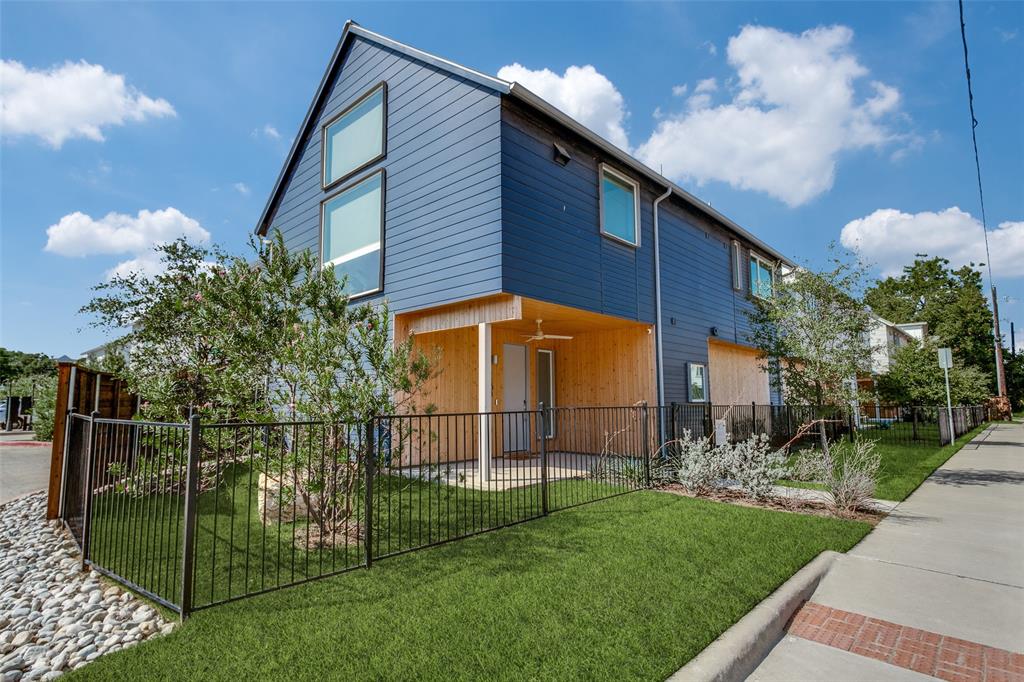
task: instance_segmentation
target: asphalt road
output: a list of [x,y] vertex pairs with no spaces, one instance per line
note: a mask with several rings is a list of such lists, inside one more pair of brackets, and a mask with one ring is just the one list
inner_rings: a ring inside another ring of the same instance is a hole
[[32,433],[17,432],[0,432],[0,505],[28,493],[47,488],[50,458],[50,443],[44,443],[29,445],[16,445],[12,443],[31,441]]

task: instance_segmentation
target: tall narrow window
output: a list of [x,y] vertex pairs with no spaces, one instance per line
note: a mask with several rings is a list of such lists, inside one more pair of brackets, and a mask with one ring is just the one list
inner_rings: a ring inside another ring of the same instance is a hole
[[554,438],[555,430],[553,409],[555,402],[555,387],[554,352],[549,350],[537,350],[537,404],[543,403],[545,408],[545,438]]
[[324,126],[322,143],[323,151],[323,186],[327,188],[385,156],[386,97],[387,89],[385,83],[380,83],[357,100]]
[[602,164],[600,174],[600,233],[633,246],[639,246],[639,185],[629,177],[617,172]]
[[740,244],[736,239],[731,242],[732,268],[733,288],[736,290],[742,290],[743,286],[742,281],[743,267],[742,250]]
[[753,295],[763,298],[770,298],[773,294],[773,284],[774,270],[772,266],[765,260],[752,253],[750,259],[750,290]]
[[689,402],[705,402],[707,399],[707,384],[706,369],[705,365],[697,363],[689,363]]
[[384,171],[381,170],[345,188],[322,204],[322,261],[324,267],[334,266],[338,278],[347,277],[346,292],[353,297],[376,292],[383,288],[382,261],[384,182]]

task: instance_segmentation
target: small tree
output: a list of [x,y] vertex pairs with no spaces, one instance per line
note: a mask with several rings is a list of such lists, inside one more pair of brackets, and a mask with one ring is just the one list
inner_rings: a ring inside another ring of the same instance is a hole
[[312,422],[303,438],[278,430],[279,442],[249,442],[251,453],[272,447],[288,454],[285,459],[265,457],[265,475],[277,480],[281,495],[301,495],[323,539],[347,532],[359,483],[357,452],[364,445],[362,426],[374,415],[389,414],[409,406],[431,371],[431,361],[413,348],[411,338],[394,344],[390,330],[390,315],[386,303],[352,304],[333,268],[322,268],[316,255],[308,250],[288,250],[277,232],[266,245],[250,240],[251,258],[233,257],[216,248],[195,247],[181,240],[159,247],[165,270],[156,276],[137,273],[116,277],[96,288],[101,293],[82,309],[96,316],[95,324],[111,331],[129,330],[119,341],[125,359],[123,372],[131,390],[144,397],[147,417],[179,421],[192,412],[217,421],[267,421],[286,419]]
[[[946,399],[944,371],[939,367],[937,357],[938,341],[933,337],[922,342],[914,341],[896,351],[886,372],[876,378],[876,391],[882,400],[896,404],[923,405],[945,405]],[[990,395],[991,378],[975,366],[964,366],[963,361],[954,355],[954,367],[949,371],[950,395],[953,404],[983,404]]]
[[[860,298],[865,278],[863,266],[847,257],[832,255],[829,269],[818,271],[801,267],[785,274],[776,273],[773,296],[755,299],[755,307],[750,316],[753,342],[759,348],[764,368],[777,388],[784,391],[788,401],[826,408],[845,407],[856,398],[856,384],[853,380],[869,366],[872,349],[867,340],[870,327],[870,315]],[[823,451],[829,450],[823,422],[820,431]]]

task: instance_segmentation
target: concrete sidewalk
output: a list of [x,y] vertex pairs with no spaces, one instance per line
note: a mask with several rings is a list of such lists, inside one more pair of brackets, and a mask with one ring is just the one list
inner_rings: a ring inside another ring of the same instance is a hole
[[1024,423],[999,424],[987,429],[946,463],[854,549],[836,562],[802,610],[795,616],[790,630],[748,679],[755,680],[924,680],[937,678],[962,681],[1024,680]]

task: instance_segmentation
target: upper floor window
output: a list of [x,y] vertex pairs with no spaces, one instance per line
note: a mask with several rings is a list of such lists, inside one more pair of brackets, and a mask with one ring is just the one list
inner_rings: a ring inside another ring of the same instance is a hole
[[600,233],[633,246],[639,246],[639,186],[636,181],[602,164],[600,168]]
[[346,292],[355,297],[380,291],[383,287],[383,260],[382,256],[384,199],[384,171],[380,170],[340,191],[322,203],[322,262],[324,267],[334,266],[338,278],[347,277]]
[[323,127],[323,186],[327,188],[385,156],[386,138],[386,83],[382,82],[366,93]]
[[734,290],[741,291],[743,287],[742,280],[743,262],[742,249],[739,241],[735,240],[731,241],[732,270],[733,286]]
[[774,269],[770,263],[757,255],[752,253],[750,259],[750,290],[753,295],[763,298],[769,298],[773,295],[774,273]]

